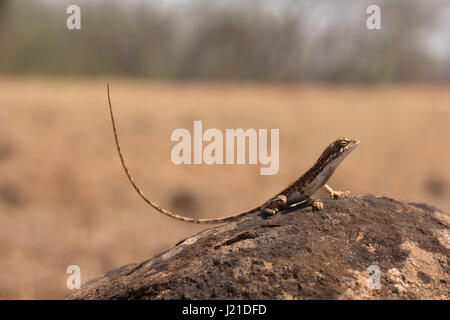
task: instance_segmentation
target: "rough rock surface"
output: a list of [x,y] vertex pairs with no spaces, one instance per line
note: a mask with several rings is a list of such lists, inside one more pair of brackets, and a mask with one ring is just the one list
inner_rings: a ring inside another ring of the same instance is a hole
[[[449,236],[450,216],[436,208],[424,204],[406,203],[383,197],[365,195],[344,199],[324,201],[325,209],[317,213],[305,206],[288,210],[272,217],[265,217],[257,213],[244,217],[237,221],[208,229],[180,242],[172,248],[143,263],[126,265],[86,284],[69,295],[67,299],[450,299]],[[378,269],[380,279],[378,288],[377,275]]]

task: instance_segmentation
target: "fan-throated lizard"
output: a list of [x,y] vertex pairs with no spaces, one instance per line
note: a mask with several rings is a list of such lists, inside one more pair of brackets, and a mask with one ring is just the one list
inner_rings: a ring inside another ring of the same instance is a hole
[[201,223],[210,224],[221,223],[231,221],[248,214],[258,211],[268,214],[276,214],[281,211],[290,207],[303,203],[310,204],[314,210],[320,210],[324,207],[321,201],[312,199],[311,196],[317,191],[322,188],[330,194],[335,199],[342,197],[348,196],[350,192],[335,191],[326,184],[338,166],[358,145],[359,141],[355,139],[339,138],[329,145],[311,168],[298,179],[282,191],[258,207],[243,212],[228,216],[218,218],[206,219],[196,219],[175,214],[161,207],[146,196],[135,182],[126,166],[120,146],[112,108],[109,89],[109,84],[107,88],[108,101],[112,124],[115,141],[120,160],[127,177],[138,194],[152,207],[161,213],[175,219],[193,223]]

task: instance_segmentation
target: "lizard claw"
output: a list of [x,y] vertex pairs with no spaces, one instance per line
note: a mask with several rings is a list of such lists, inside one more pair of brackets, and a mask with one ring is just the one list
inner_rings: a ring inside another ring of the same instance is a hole
[[311,202],[311,204],[313,211],[318,211],[322,210],[324,206],[323,207],[323,203],[319,200],[315,200]]

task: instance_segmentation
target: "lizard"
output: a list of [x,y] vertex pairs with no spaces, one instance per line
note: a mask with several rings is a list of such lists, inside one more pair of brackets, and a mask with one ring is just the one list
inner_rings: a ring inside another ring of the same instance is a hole
[[330,178],[340,163],[359,145],[360,141],[356,139],[350,139],[342,137],[332,142],[323,152],[312,167],[286,188],[262,204],[252,209],[231,215],[218,218],[204,219],[197,219],[176,214],[161,207],[155,202],[147,197],[136,183],[130,173],[124,159],[119,142],[118,135],[111,102],[109,84],[107,84],[107,90],[108,102],[112,125],[113,132],[116,146],[123,169],[129,181],[135,190],[146,203],[159,212],[172,218],[186,222],[202,224],[215,224],[233,221],[241,217],[258,211],[270,215],[274,215],[285,209],[304,203],[312,206],[313,211],[315,211],[323,209],[323,204],[320,200],[311,198],[312,195],[321,188],[331,195],[335,199],[350,196],[350,191],[334,191],[327,183]]

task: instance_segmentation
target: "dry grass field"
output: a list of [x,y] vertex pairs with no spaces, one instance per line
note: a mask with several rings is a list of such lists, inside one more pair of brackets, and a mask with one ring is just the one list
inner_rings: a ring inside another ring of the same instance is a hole
[[[330,182],[334,188],[348,190],[355,194],[373,193],[406,201],[427,202],[450,212],[450,89],[443,86],[409,85],[377,87],[326,86],[308,85],[301,86],[261,85],[242,83],[226,84],[145,82],[120,79],[76,79],[0,78],[0,299],[63,298],[68,291],[65,286],[67,265],[75,264],[81,267],[83,283],[121,265],[146,259],[205,227],[181,223],[159,215],[142,201],[130,186],[123,172],[114,146],[106,99],[106,82],[109,81],[123,148],[131,171],[142,188],[164,207],[190,216],[215,217],[233,213],[259,204],[294,180],[312,165],[326,145],[339,136],[355,137],[361,140],[361,146],[342,163]],[[260,176],[259,165],[174,165],[169,158],[174,143],[169,138],[176,127],[192,130],[194,120],[203,120],[203,129],[210,128],[276,128],[280,128],[280,170],[276,176]]]

